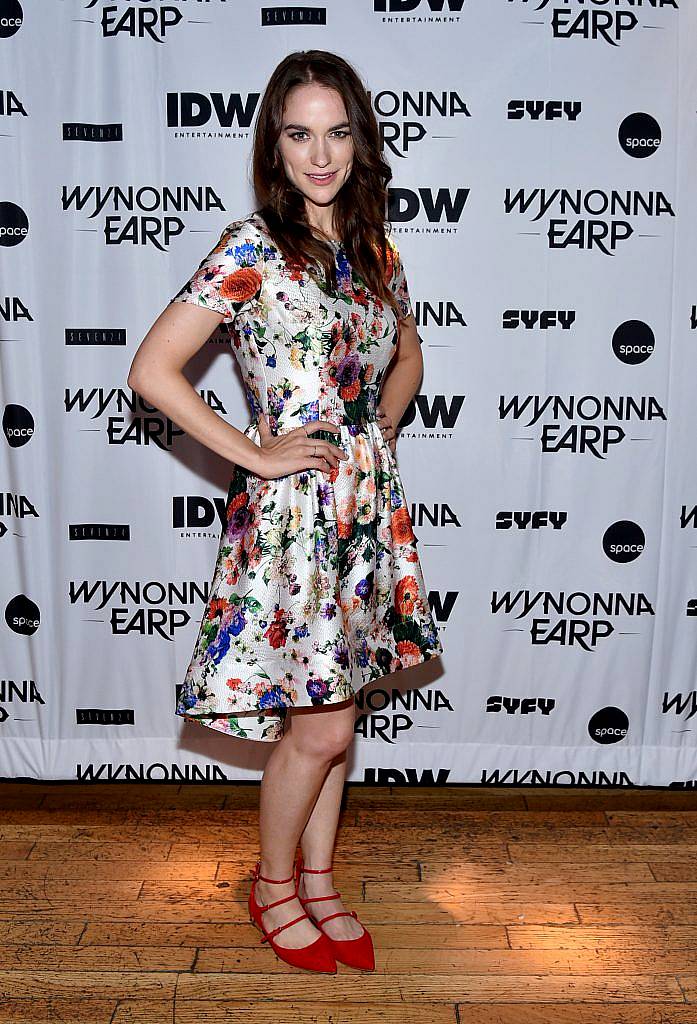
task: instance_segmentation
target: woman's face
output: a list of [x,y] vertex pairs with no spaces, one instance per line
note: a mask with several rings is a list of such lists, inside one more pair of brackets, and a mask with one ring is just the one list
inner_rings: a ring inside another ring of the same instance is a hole
[[287,177],[303,193],[307,206],[326,207],[331,205],[350,173],[353,160],[353,142],[343,99],[337,91],[315,83],[295,86],[286,95],[281,133],[277,145]]

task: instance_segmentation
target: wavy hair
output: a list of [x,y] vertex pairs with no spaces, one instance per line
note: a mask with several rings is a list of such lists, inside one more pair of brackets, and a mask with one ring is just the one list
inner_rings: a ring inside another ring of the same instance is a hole
[[348,260],[371,292],[397,312],[396,300],[389,284],[394,259],[387,236],[387,188],[393,172],[381,154],[378,125],[366,89],[354,68],[343,58],[328,51],[312,49],[290,53],[277,66],[270,77],[261,101],[255,125],[252,155],[252,182],[259,205],[257,211],[263,218],[275,243],[288,261],[314,272],[317,267],[323,267],[326,282],[333,290],[337,288],[334,252],[329,244],[314,235],[308,221],[303,193],[288,179],[277,146],[281,133],[286,95],[294,86],[315,83],[336,90],[343,99],[353,139],[353,162],[348,178],[336,196],[334,210],[334,225],[341,237]]

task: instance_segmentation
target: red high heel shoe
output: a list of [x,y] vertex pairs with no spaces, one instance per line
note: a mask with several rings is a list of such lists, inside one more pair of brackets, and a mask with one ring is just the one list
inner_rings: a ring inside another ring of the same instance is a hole
[[[260,861],[258,861],[252,875],[253,881],[249,893],[248,904],[250,919],[263,933],[262,943],[268,940],[273,950],[280,959],[293,966],[312,971],[327,973],[336,973],[336,961],[326,935],[322,933],[315,941],[301,948],[283,947],[274,942],[274,937],[283,930],[305,918],[312,920],[306,912],[268,932],[262,923],[261,916],[264,911],[290,901],[297,897],[297,875],[295,871],[289,878],[282,880],[269,879],[260,874]],[[282,884],[295,880],[296,884],[294,893],[266,905],[261,905],[256,902],[255,887],[258,879],[264,882]]]
[[[314,922],[323,932],[330,942],[332,951],[336,960],[351,967],[371,971],[375,969],[374,949],[370,934],[360,922],[355,911],[341,911],[326,916]],[[330,937],[321,927],[323,923],[340,916],[353,916],[363,928],[363,934],[353,939],[337,940]],[[332,866],[322,869],[310,869],[302,866],[302,860],[299,856],[296,866],[296,891],[299,883],[301,873],[326,873],[332,871]],[[307,898],[298,897],[303,908],[308,903],[340,898],[340,893],[336,890],[329,895]]]

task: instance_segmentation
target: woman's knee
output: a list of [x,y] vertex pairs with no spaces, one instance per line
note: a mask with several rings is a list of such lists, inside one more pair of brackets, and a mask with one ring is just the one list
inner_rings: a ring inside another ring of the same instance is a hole
[[309,756],[328,761],[344,752],[353,740],[355,723],[355,706],[352,700],[348,708],[340,710],[328,710],[305,712],[299,711],[292,714],[290,733],[299,750]]

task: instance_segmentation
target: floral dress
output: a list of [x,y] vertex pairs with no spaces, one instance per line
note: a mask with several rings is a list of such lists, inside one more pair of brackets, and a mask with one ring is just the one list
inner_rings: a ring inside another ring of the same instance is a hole
[[[235,465],[227,496],[226,514],[209,595],[190,662],[176,700],[175,715],[238,737],[275,742],[283,736],[288,708],[341,703],[371,681],[428,660],[444,651],[429,606],[407,502],[395,459],[376,420],[380,386],[397,343],[397,315],[371,292],[348,261],[341,242],[333,241],[337,271],[337,291],[283,258],[258,211],[225,227],[217,244],[171,302],[189,302],[220,313],[242,373],[252,418],[243,433],[260,444],[257,416],[264,412],[275,435],[322,418],[340,426],[340,433],[317,430],[308,436],[337,443],[349,456],[329,473],[311,468],[268,480]],[[412,312],[405,274],[396,245],[389,235],[388,274],[403,318]]]

